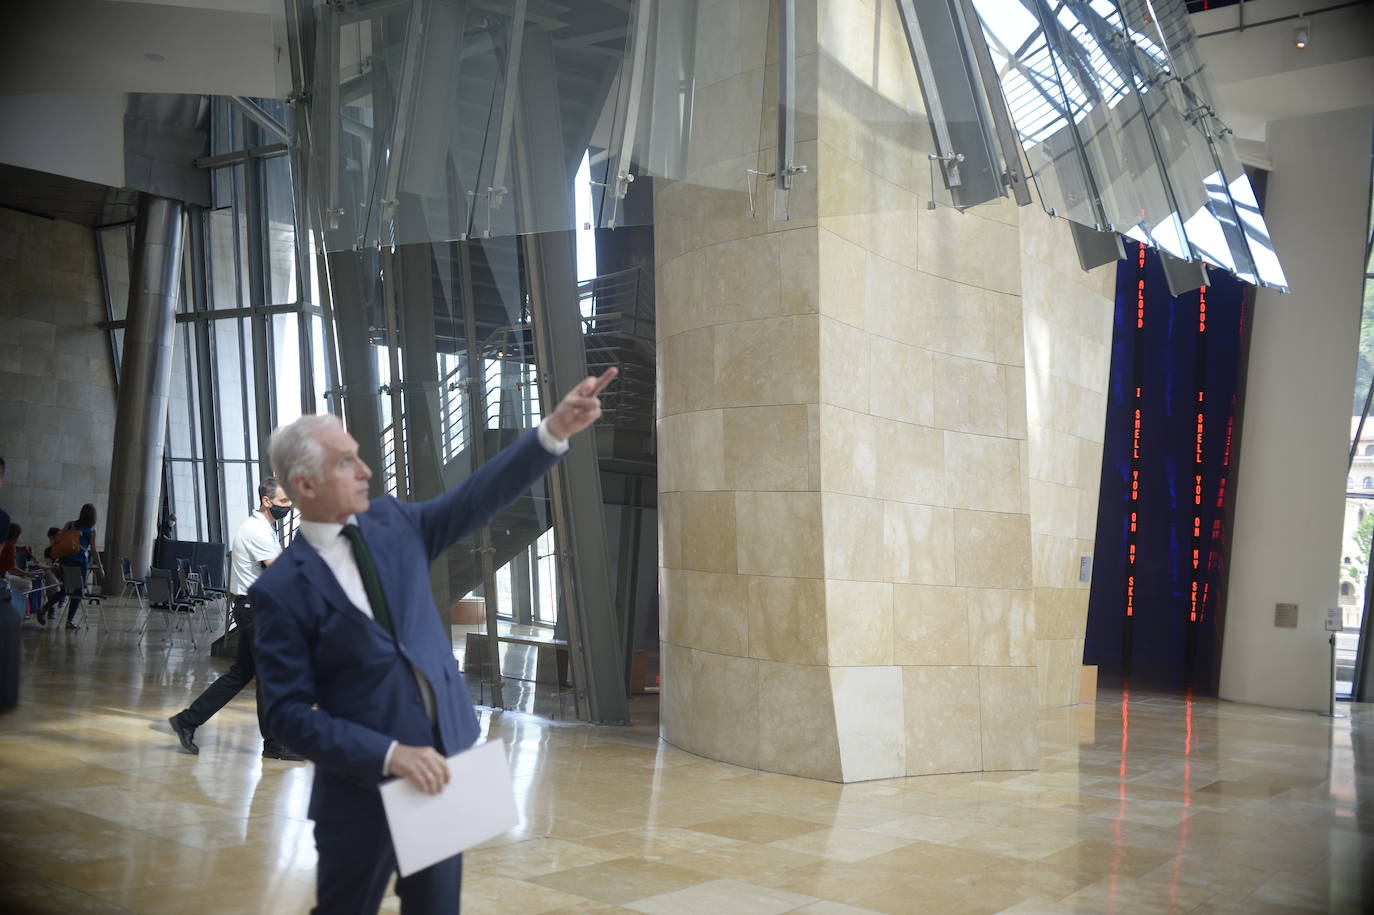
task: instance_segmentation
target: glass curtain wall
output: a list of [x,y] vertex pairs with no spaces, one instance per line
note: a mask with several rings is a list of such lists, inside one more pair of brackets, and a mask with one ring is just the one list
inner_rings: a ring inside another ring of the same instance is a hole
[[[637,364],[639,385],[621,384],[608,399],[599,443],[652,439],[653,367],[652,268],[611,266],[593,242],[593,228],[641,226],[651,218],[652,190],[629,173],[651,145],[633,124],[658,124],[664,163],[691,113],[670,104],[651,114],[644,82],[654,4],[587,3],[550,11],[525,3],[418,2],[338,4],[301,1],[290,5],[293,64],[308,119],[300,136],[304,194],[329,312],[323,323],[337,354],[339,378],[332,401],[377,473],[373,494],[420,501],[449,489],[541,420],[544,411],[572,382],[611,365]],[[431,571],[437,605],[454,610],[454,652],[484,701],[524,708],[530,681],[559,685],[579,641],[568,591],[577,588],[588,606],[624,614],[610,590],[596,445],[568,461],[474,536],[450,550]],[[558,486],[584,504],[564,511],[562,533],[556,531]]]
[[[267,435],[275,425],[321,409],[330,384],[324,352],[322,313],[310,244],[298,241],[292,166],[286,146],[226,98],[213,98],[210,157],[198,163],[212,171],[212,206],[188,211],[180,298],[177,311],[164,470],[161,527],[176,541],[228,544],[238,524],[257,506],[257,484],[267,472],[263,451]],[[127,306],[134,227],[130,224],[104,227],[98,233],[116,365]],[[285,102],[252,99],[248,103],[289,130],[291,114]]]
[[1366,256],[1364,267],[1363,302],[1358,364],[1352,408],[1350,457],[1348,470],[1338,603],[1341,613],[1342,628],[1336,635],[1336,696],[1366,700],[1372,685],[1368,677],[1358,675],[1357,671],[1368,672],[1368,661],[1363,657],[1371,644],[1365,637],[1371,624],[1369,579],[1371,541],[1374,537],[1374,426],[1370,414],[1374,399],[1374,181],[1371,181],[1369,230],[1366,237]]

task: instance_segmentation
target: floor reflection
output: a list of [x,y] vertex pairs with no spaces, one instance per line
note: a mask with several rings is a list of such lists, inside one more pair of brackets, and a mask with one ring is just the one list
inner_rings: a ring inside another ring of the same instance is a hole
[[[1042,712],[1043,767],[1040,771],[954,775],[839,785],[756,772],[696,758],[658,741],[655,697],[634,698],[632,728],[594,728],[576,722],[569,698],[550,685],[507,679],[508,710],[480,709],[485,733],[507,742],[521,817],[516,829],[467,855],[464,912],[658,912],[1203,913],[1358,912],[1374,909],[1374,744],[1371,707],[1359,706],[1347,720],[1236,705],[1199,697],[1101,691],[1098,704]],[[102,623],[83,633],[23,629],[24,685],[21,706],[0,718],[0,911],[295,912],[312,904],[315,857],[307,808],[310,766],[259,759],[252,696],[243,695],[197,733],[201,756],[181,754],[164,721],[228,666],[201,648],[137,641],[135,612],[107,607]]]

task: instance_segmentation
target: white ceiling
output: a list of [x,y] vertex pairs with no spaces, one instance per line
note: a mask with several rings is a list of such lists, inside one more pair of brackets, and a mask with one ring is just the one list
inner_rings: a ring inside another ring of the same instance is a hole
[[289,91],[290,79],[285,44],[285,18],[281,0],[165,0],[159,3],[132,3],[119,0],[48,0],[18,4],[7,13],[6,29],[0,31],[0,95],[80,91],[103,92],[160,92],[281,97]]
[[1214,105],[1239,138],[1263,141],[1268,122],[1374,104],[1374,5],[1366,4],[1308,17],[1310,45],[1301,51],[1295,45],[1295,19],[1235,29],[1242,21],[1252,23],[1293,15],[1304,10],[1302,0],[1252,0],[1238,5],[1191,16],[1197,33],[1228,31],[1199,39],[1199,50],[1217,94]]

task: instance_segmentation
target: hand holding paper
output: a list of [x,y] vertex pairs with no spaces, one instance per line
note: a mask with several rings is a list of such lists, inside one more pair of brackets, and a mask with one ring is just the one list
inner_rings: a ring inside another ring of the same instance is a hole
[[400,874],[404,877],[444,860],[514,827],[519,821],[502,739],[488,741],[444,760],[448,778],[446,787],[439,794],[427,794],[408,779],[402,778],[383,785],[380,790]]

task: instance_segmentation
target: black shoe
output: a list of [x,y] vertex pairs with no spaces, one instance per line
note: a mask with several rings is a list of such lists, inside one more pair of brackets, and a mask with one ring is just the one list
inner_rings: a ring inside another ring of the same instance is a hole
[[262,758],[269,759],[276,759],[286,761],[304,761],[305,757],[282,745],[270,743],[264,743],[262,753]]
[[197,756],[200,750],[193,740],[195,728],[187,726],[181,722],[178,715],[173,715],[168,720],[182,747],[189,753]]

